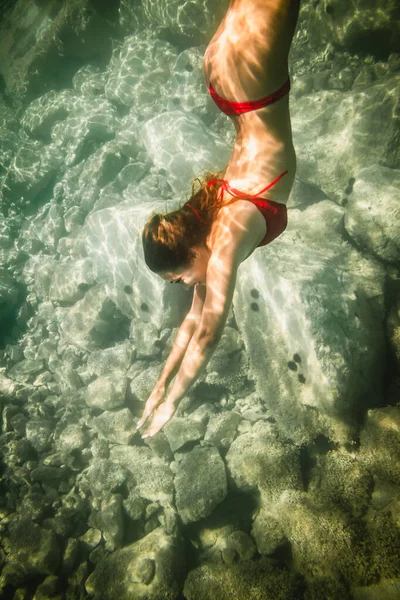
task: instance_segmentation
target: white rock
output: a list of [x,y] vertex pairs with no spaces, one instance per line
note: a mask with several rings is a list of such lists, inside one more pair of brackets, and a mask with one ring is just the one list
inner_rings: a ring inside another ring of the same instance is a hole
[[335,232],[335,227],[340,230],[341,210],[328,200],[313,206],[302,212],[295,210],[289,211],[289,227],[282,237],[263,249],[259,249],[239,267],[236,289],[233,303],[236,321],[245,343],[249,355],[252,375],[256,381],[256,390],[286,436],[300,443],[312,439],[319,433],[339,439],[348,439],[352,410],[357,410],[360,401],[365,405],[365,396],[379,394],[385,348],[382,324],[384,318],[383,299],[384,271],[375,263],[364,258],[358,253]]
[[130,317],[134,316],[139,320],[152,323],[157,327],[175,327],[180,325],[191,298],[187,291],[165,283],[162,279],[150,271],[144,261],[141,237],[143,226],[153,211],[159,210],[165,212],[172,209],[165,203],[151,204],[141,204],[134,206],[130,203],[92,213],[87,219],[84,228],[87,252],[93,263],[97,280],[104,283],[107,294],[124,314]]
[[52,301],[67,302],[73,303],[82,298],[89,287],[95,283],[92,263],[88,258],[75,261],[70,261],[63,263],[57,265],[52,276],[49,292],[49,296]]
[[124,409],[116,410],[104,411],[101,415],[90,420],[87,424],[95,429],[99,434],[100,438],[104,438],[109,441],[115,444],[129,444],[135,432],[135,421],[132,414],[128,408],[122,408]]
[[227,166],[232,150],[221,137],[206,128],[203,122],[196,116],[180,111],[169,111],[154,117],[146,122],[142,128],[144,144],[156,167],[167,170],[168,182],[176,194],[190,193],[190,183],[193,179],[207,171],[216,172]]
[[110,374],[107,376],[100,377],[90,384],[87,389],[85,395],[86,404],[91,407],[99,408],[103,410],[110,410],[118,408],[125,404],[125,398],[128,381],[126,378],[118,374]]
[[365,248],[381,259],[400,264],[400,170],[391,169],[378,165],[374,165],[358,171],[346,212],[345,221],[346,229],[350,235],[360,246]]
[[154,502],[158,502],[163,506],[169,506],[172,502],[174,489],[173,485],[172,472],[167,464],[150,449],[143,447],[138,447],[116,446],[110,449],[110,459],[131,472],[137,483],[136,490],[139,496],[146,499]]
[[245,492],[254,491],[260,491],[264,499],[275,499],[286,490],[301,489],[300,463],[298,450],[292,444],[284,443],[277,437],[271,424],[259,422],[247,433],[238,436],[232,444],[226,455],[226,461],[229,472],[238,489]]
[[291,118],[294,142],[298,160],[298,176],[301,180],[316,184],[333,199],[340,200],[345,196],[348,182],[362,168],[375,163],[388,164],[398,164],[399,157],[398,146],[395,142],[398,128],[398,117],[396,113],[397,91],[399,87],[400,77],[397,73],[392,77],[353,90],[345,94],[340,91],[320,91],[297,98],[291,95]]
[[167,83],[170,77],[170,70],[176,59],[176,51],[172,45],[165,41],[156,38],[153,34],[145,32],[136,34],[125,39],[120,50],[114,54],[108,68],[109,75],[105,90],[107,98],[112,101],[117,101],[131,107],[135,107],[136,112],[156,114],[161,107],[159,103],[162,93],[163,86]]

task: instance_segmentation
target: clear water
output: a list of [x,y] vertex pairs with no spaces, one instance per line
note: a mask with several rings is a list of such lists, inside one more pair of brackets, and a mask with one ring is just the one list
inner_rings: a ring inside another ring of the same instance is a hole
[[144,441],[136,431],[137,422],[168,357],[178,329],[191,304],[192,292],[168,285],[145,267],[141,242],[142,227],[152,212],[173,210],[189,197],[192,179],[208,170],[216,171],[228,163],[235,141],[235,128],[211,101],[203,77],[203,55],[228,3],[174,0],[60,5],[19,1],[1,3],[0,48],[0,297],[1,517],[0,590],[3,598],[50,597],[236,599],[398,598],[399,594],[399,270],[399,169],[398,118],[399,60],[397,8],[395,2],[303,2],[290,57],[292,129],[298,164],[296,178],[288,203],[289,226],[281,238],[253,253],[239,268],[234,298],[222,337],[205,372],[181,401],[176,415],[157,437]]

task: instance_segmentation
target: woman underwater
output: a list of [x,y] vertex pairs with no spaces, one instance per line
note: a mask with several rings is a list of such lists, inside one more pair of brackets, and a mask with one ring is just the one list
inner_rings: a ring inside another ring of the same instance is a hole
[[[204,73],[210,94],[220,109],[232,118],[236,131],[234,150],[223,177],[207,176],[198,191],[192,190],[192,198],[181,208],[165,215],[154,214],[145,225],[142,236],[145,260],[148,267],[166,281],[194,286],[192,305],[180,328],[163,371],[145,406],[138,428],[152,415],[152,420],[143,437],[153,436],[172,417],[180,401],[206,367],[221,337],[232,301],[238,266],[258,248],[271,242],[285,230],[287,222],[286,204],[295,178],[296,158],[293,145],[289,108],[288,55],[298,16],[300,0],[231,0],[227,13],[207,48],[204,57]],[[166,390],[176,374],[171,391]]]

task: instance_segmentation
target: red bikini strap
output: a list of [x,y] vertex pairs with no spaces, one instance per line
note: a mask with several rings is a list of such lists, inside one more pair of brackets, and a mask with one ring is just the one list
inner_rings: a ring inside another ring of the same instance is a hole
[[206,221],[203,220],[199,213],[197,209],[189,203],[185,203],[185,206],[189,206],[197,217],[202,223],[206,224]]
[[250,198],[255,198],[265,192],[276,184],[288,171],[286,170],[277,177],[277,178],[256,194],[248,194],[246,193],[231,187],[227,180],[221,179],[210,180],[207,184],[210,186],[221,182],[221,186],[218,197],[218,200],[222,200],[223,190],[238,198],[242,197],[243,199]]

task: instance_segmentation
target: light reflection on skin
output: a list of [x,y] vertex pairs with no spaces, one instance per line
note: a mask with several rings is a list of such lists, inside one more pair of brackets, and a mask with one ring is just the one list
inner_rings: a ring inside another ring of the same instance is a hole
[[[195,335],[183,332],[176,347],[187,347],[171,390],[162,399],[156,394],[147,401],[139,426],[152,414],[152,420],[143,437],[149,437],[158,432],[173,415],[178,403],[205,368],[224,327],[233,297],[238,266],[256,249],[266,233],[266,222],[254,205],[244,200],[236,199],[235,203],[221,209],[217,215],[205,245],[193,248],[194,258],[189,267],[159,274],[166,281],[183,284],[188,288],[196,286],[193,296],[195,308],[191,317],[196,326]],[[232,0],[227,13],[207,48],[204,57],[204,71],[206,87],[210,83],[219,95],[229,101],[240,102],[260,99],[277,91],[288,79],[288,55],[297,20],[300,0]],[[296,167],[289,110],[289,98],[287,94],[272,105],[231,118],[237,134],[234,149],[223,177],[232,187],[253,195],[263,189],[281,173],[288,171],[264,197],[286,205],[294,179]],[[232,197],[225,191],[223,199],[229,201]]]

